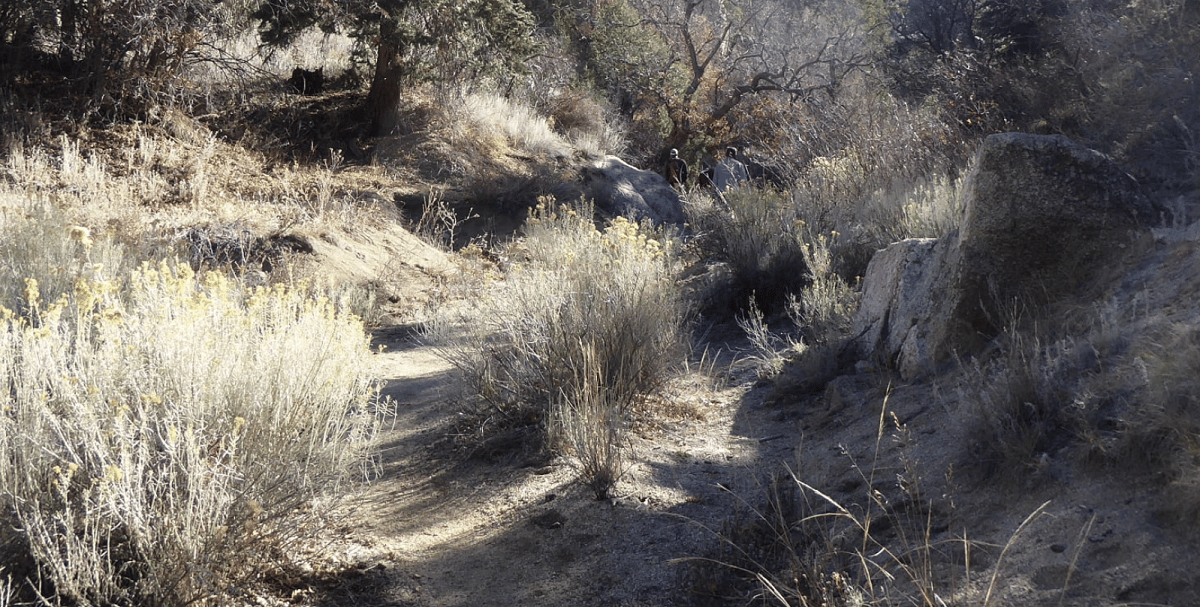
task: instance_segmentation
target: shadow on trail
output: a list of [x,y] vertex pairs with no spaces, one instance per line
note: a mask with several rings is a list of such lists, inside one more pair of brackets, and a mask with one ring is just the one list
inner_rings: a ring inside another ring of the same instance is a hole
[[426,347],[421,340],[421,333],[422,327],[420,323],[410,323],[408,324],[391,325],[374,328],[371,332],[371,347],[373,351],[378,351],[381,346],[385,352],[403,352]]
[[747,597],[738,579],[671,560],[719,555],[720,537],[742,522],[737,513],[760,507],[772,480],[795,461],[794,450],[801,441],[802,414],[789,411],[804,404],[763,405],[767,384],[747,388],[754,376],[736,370],[734,363],[746,345],[740,331],[709,332],[708,366],[733,376],[730,387],[713,395],[685,389],[666,397],[708,402],[704,419],[680,419],[631,439],[631,463],[626,479],[617,484],[614,500],[598,501],[576,482],[577,472],[559,458],[549,465],[521,467],[519,458],[485,461],[452,457],[438,445],[447,438],[460,409],[454,389],[462,382],[449,365],[430,366],[427,373],[412,373],[429,353],[418,346],[411,327],[377,334],[377,342],[388,344],[398,371],[383,390],[397,404],[396,425],[385,429],[381,446],[382,477],[351,504],[357,520],[368,521],[355,535],[389,546],[387,559],[352,570],[320,592],[318,604],[327,607],[351,605],[445,607],[492,606],[720,605],[729,596]]

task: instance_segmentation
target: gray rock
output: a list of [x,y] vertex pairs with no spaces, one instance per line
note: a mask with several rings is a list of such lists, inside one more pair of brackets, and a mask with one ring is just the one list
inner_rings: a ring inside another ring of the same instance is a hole
[[1046,136],[1010,133],[988,137],[977,154],[975,166],[966,183],[965,216],[958,243],[964,280],[976,283],[963,285],[981,297],[999,305],[1047,290],[1052,297],[1073,291],[1088,274],[1082,270],[1095,267],[1134,232],[1152,227],[1160,221],[1158,210],[1139,190],[1137,182],[1106,156],[1075,143],[1062,135]]
[[865,275],[863,301],[855,319],[856,344],[862,357],[882,357],[895,364],[905,378],[911,378],[932,370],[955,353],[970,355],[998,333],[1014,305],[1042,305],[1080,292],[1097,270],[1101,270],[1125,244],[1160,220],[1159,209],[1139,192],[1136,182],[1105,156],[1062,137],[1010,133],[987,137],[963,188],[965,214],[961,229],[939,238],[898,242],[875,254]]
[[685,220],[680,199],[677,193],[662,176],[654,172],[637,169],[614,156],[607,156],[583,168],[583,195],[595,201],[596,209],[613,216],[619,215],[638,220],[648,219],[657,224],[683,224]]
[[941,328],[929,320],[939,317],[944,300],[930,295],[941,287],[937,282],[946,265],[944,260],[949,247],[945,239],[909,239],[891,245],[873,256],[865,275],[863,297],[854,321],[854,330],[863,355],[881,354],[898,367],[903,377],[914,377],[920,370],[934,366],[935,358],[930,349],[931,342],[940,341],[929,334]]

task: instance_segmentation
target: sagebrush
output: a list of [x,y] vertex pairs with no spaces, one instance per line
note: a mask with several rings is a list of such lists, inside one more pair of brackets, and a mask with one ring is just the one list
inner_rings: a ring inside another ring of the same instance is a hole
[[470,306],[442,306],[441,313],[430,323],[429,337],[449,361],[463,370],[475,393],[511,424],[542,422],[557,404],[594,403],[598,397],[622,419],[639,398],[655,390],[682,360],[687,309],[676,281],[678,266],[676,239],[662,231],[618,217],[602,230],[595,226],[591,204],[561,208],[543,202],[530,217],[523,237],[511,252],[524,258],[504,278],[473,294]]

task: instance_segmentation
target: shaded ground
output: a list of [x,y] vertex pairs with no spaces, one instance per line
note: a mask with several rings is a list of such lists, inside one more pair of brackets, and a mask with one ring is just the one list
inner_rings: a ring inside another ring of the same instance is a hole
[[797,425],[772,422],[777,412],[762,406],[738,407],[744,388],[709,389],[683,382],[667,396],[687,405],[689,418],[663,421],[661,427],[644,430],[632,438],[633,463],[616,491],[617,498],[601,502],[575,483],[573,469],[560,459],[531,467],[519,461],[460,460],[442,446],[460,405],[454,400],[455,371],[434,354],[416,344],[414,334],[401,328],[380,332],[376,341],[388,347],[378,359],[391,380],[383,392],[396,402],[397,413],[382,437],[383,476],[350,502],[358,525],[351,538],[369,558],[386,564],[388,583],[381,582],[371,597],[349,588],[332,591],[325,604],[426,605],[667,605],[688,600],[679,589],[687,568],[667,564],[672,559],[700,554],[715,537],[705,526],[718,529],[739,496],[753,494],[761,461],[786,460],[799,436]]
[[[876,604],[921,604],[921,592],[935,605],[1199,605],[1194,525],[1171,514],[1196,510],[1172,507],[1161,482],[1126,473],[1071,464],[1071,453],[1056,454],[1005,483],[977,473],[966,421],[973,417],[972,388],[956,374],[908,384],[869,368],[836,379],[821,393],[781,395],[737,361],[741,339],[732,328],[713,330],[709,352],[719,352],[713,373],[684,376],[664,393],[664,420],[639,426],[631,441],[631,465],[611,500],[600,502],[576,483],[568,461],[513,457],[467,460],[448,447],[461,407],[457,371],[419,342],[414,325],[394,325],[375,332],[379,370],[397,410],[380,437],[381,476],[346,499],[346,535],[325,549],[342,570],[312,582],[296,601],[323,606],[631,605],[711,605],[770,604],[751,575],[702,561],[679,563],[676,559],[707,556],[757,572],[822,574],[872,572]],[[786,524],[774,526],[754,513],[781,513]],[[823,493],[801,490],[790,473]],[[745,552],[721,542],[732,538]],[[870,529],[867,543],[858,524]]]

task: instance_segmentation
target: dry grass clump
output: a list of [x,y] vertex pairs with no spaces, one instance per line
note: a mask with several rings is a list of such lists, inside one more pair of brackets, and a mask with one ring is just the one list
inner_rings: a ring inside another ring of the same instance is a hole
[[976,362],[962,385],[963,401],[977,404],[972,416],[973,429],[969,431],[969,461],[985,476],[999,475],[1009,481],[1024,482],[1038,479],[1047,469],[1052,457],[1084,433],[1087,426],[1083,405],[1084,379],[1099,370],[1099,361],[1087,342],[1069,338],[1046,343],[1037,337],[1010,331],[1002,355],[989,362]]
[[[510,253],[525,259],[514,266],[505,279],[471,295],[472,306],[451,311],[445,305],[430,326],[428,335],[448,360],[463,370],[475,393],[486,402],[492,419],[510,427],[549,419],[559,448],[574,452],[582,461],[592,457],[593,446],[619,443],[618,429],[636,399],[655,390],[683,358],[685,307],[676,279],[678,268],[675,240],[660,231],[619,218],[602,230],[596,229],[590,204],[576,208],[547,206],[545,198],[529,219],[524,237]],[[597,482],[597,495],[606,493],[608,481]],[[599,438],[590,432],[610,433],[609,438]]]
[[569,395],[563,388],[552,403],[548,432],[551,441],[573,455],[582,481],[594,494],[597,500],[607,499],[610,491],[625,472],[624,452],[628,410],[632,403],[619,401],[626,396],[620,392],[605,386],[604,369],[597,357],[594,349],[581,342],[582,349],[577,369],[571,370],[580,376],[571,378],[576,384]]
[[731,190],[716,199],[702,194],[693,195],[685,205],[689,223],[696,233],[695,245],[701,257],[725,264],[722,279],[710,283],[704,287],[705,292],[694,294],[705,313],[724,316],[740,309],[752,300],[757,308],[769,316],[782,311],[789,294],[798,292],[812,281],[806,258],[803,219],[786,194],[780,191],[745,187]]
[[570,156],[570,147],[564,139],[551,128],[550,122],[535,109],[495,93],[477,93],[464,95],[462,107],[464,114],[461,119],[473,121],[481,133],[491,133],[504,137],[509,146],[525,152],[553,158]]
[[816,158],[802,180],[792,191],[793,202],[811,230],[822,233],[838,232],[839,237],[829,243],[834,271],[847,281],[852,282],[865,274],[866,267],[874,253],[892,243],[911,238],[935,238],[943,236],[960,226],[963,210],[960,194],[961,181],[942,173],[900,178],[869,186],[864,184],[874,181],[866,177],[858,160],[839,158]]
[[422,178],[444,184],[461,193],[454,198],[464,199],[476,210],[504,211],[515,217],[535,205],[537,198],[576,178],[570,160],[577,153],[576,142],[551,129],[551,122],[531,106],[495,93],[468,93],[444,90],[420,89],[409,94],[407,103],[399,109],[399,125],[393,134],[378,141],[376,151],[381,164],[394,169],[416,168]]
[[[295,166],[268,171],[261,156],[221,141],[213,133],[185,115],[173,111],[153,125],[116,126],[102,134],[86,133],[78,138],[62,136],[41,146],[14,146],[0,164],[0,206],[25,210],[8,215],[8,222],[28,221],[28,228],[14,229],[13,238],[35,237],[34,233],[67,221],[88,229],[95,243],[89,258],[120,274],[114,260],[105,258],[112,250],[107,243],[118,242],[151,258],[177,253],[189,259],[195,268],[238,266],[239,271],[279,269],[288,252],[306,249],[297,235],[339,229],[349,231],[387,217],[373,192],[386,181],[382,171],[360,168],[352,171],[334,161],[318,167]],[[46,247],[18,247],[19,240],[0,244],[9,247],[12,260],[49,251]],[[87,149],[87,138],[103,136],[108,146]],[[51,275],[28,269],[23,274],[43,276],[48,284]],[[64,265],[55,261],[47,269]],[[31,215],[48,219],[32,221]]]
[[1164,323],[1163,328],[1147,338],[1139,349],[1143,353],[1138,359],[1145,388],[1133,413],[1121,421],[1123,435],[1109,455],[1109,459],[1118,459],[1128,465],[1149,464],[1152,478],[1168,483],[1164,496],[1163,514],[1192,528],[1200,518],[1200,410],[1197,406],[1200,399],[1200,331],[1190,324]]
[[982,476],[1030,485],[1058,474],[1071,464],[1101,463],[1120,471],[1160,481],[1186,478],[1195,469],[1188,454],[1200,435],[1200,425],[1189,412],[1190,366],[1196,353],[1194,334],[1162,316],[1144,293],[1128,297],[1121,295],[1079,311],[1057,306],[1001,321],[1007,326],[993,350],[971,362],[960,377],[962,398],[975,405],[967,419],[967,459]]
[[299,33],[291,44],[283,47],[264,48],[258,32],[252,28],[247,28],[214,41],[213,47],[209,52],[219,59],[184,66],[182,76],[195,83],[213,86],[226,86],[233,77],[272,77],[281,84],[296,67],[312,70],[324,68],[326,77],[331,77],[333,71],[344,69],[352,64],[357,42],[345,35],[322,32],[316,28]]
[[[880,412],[872,461],[866,466],[851,460],[848,465],[857,477],[840,500],[789,471],[764,483],[762,499],[755,503],[739,498],[735,514],[715,534],[720,544],[705,558],[680,559],[691,566],[687,573],[692,593],[722,600],[767,605],[823,605],[829,607],[872,605],[913,605],[936,607],[952,604],[988,605],[996,592],[1006,551],[1048,504],[1034,511],[1015,530],[993,563],[990,579],[980,576],[992,559],[984,557],[991,547],[960,537],[937,539],[940,530],[953,525],[953,499],[948,495],[934,496],[924,493],[919,464],[906,455],[903,447],[913,440],[907,428],[892,415],[885,400]],[[882,462],[883,453],[897,451],[898,462]]]
[[56,604],[184,604],[227,597],[237,585],[278,567],[289,543],[303,536],[299,507],[323,495],[363,465],[364,450],[376,426],[368,408],[373,391],[365,369],[370,346],[360,321],[338,312],[333,303],[282,286],[243,295],[236,283],[219,274],[195,275],[187,267],[164,264],[135,270],[123,283],[86,274],[76,276],[71,291],[54,300],[41,299],[37,277],[26,279],[23,314],[0,310],[0,382],[7,397],[0,420],[0,495],[6,526],[20,530],[24,553],[3,555],[10,563],[35,562],[37,575],[26,581]]
[[111,134],[123,145],[112,150],[84,151],[85,143],[62,134],[51,146],[26,147],[18,146],[10,150],[4,164],[13,184],[26,189],[36,188],[88,202],[96,210],[110,211],[120,205],[175,206],[194,207],[214,197],[224,181],[237,176],[234,167],[218,166],[217,150],[226,150],[208,131],[189,130],[182,140],[156,128],[136,126],[121,129],[121,134]]
[[470,93],[447,90],[420,89],[411,93],[409,103],[401,108],[400,125],[394,135],[379,142],[381,157],[385,163],[399,165],[414,159],[426,175],[447,180],[483,179],[490,172],[521,172],[517,159],[530,157],[542,162],[570,156],[573,151],[569,142],[553,130],[548,120],[533,108],[495,93]]
[[626,135],[617,117],[613,116],[613,111],[586,92],[568,91],[550,98],[544,105],[553,129],[572,142],[575,148],[585,156],[597,156],[605,154],[619,154],[627,148]]
[[788,317],[801,331],[801,335],[807,343],[840,348],[847,335],[853,315],[857,312],[860,295],[857,284],[848,283],[837,274],[831,245],[840,238],[840,233],[816,234],[806,229],[804,233],[806,263],[812,277],[811,282],[801,292],[789,294],[786,310]]
[[[910,238],[939,238],[959,227],[965,210],[961,196],[961,179],[953,179],[941,173],[911,181],[899,182],[874,193],[865,200],[855,215],[864,237],[878,243],[889,244]],[[970,167],[962,171],[964,175],[970,172]]]
[[795,215],[817,233],[839,232],[840,238],[831,244],[836,272],[851,284],[864,273],[872,253],[896,241],[912,237],[937,237],[957,226],[957,175],[975,147],[973,141],[939,110],[936,103],[911,104],[881,89],[877,81],[855,76],[844,81],[835,103],[815,99],[802,103],[786,104],[763,99],[754,101],[754,110],[742,118],[737,131],[754,142],[747,151],[747,158],[765,165],[782,180]]
[[698,252],[702,257],[727,264],[726,277],[700,296],[706,310],[737,309],[753,295],[759,308],[769,315],[783,311],[789,294],[797,294],[809,287],[812,281],[827,281],[817,288],[827,293],[844,291],[843,287],[829,281],[830,275],[839,277],[844,285],[855,285],[875,252],[898,240],[921,237],[940,237],[957,228],[963,216],[959,181],[942,175],[898,182],[869,191],[853,183],[866,178],[859,163],[851,159],[816,158],[802,178],[787,191],[750,188],[735,189],[716,199],[699,192],[686,199],[685,210],[698,238]]
[[[693,195],[685,207],[696,233],[695,245],[701,256],[719,262],[690,294],[705,312],[717,317],[731,313],[750,339],[753,349],[747,358],[762,376],[775,376],[786,370],[805,383],[827,381],[838,367],[840,350],[848,337],[850,321],[858,304],[857,284],[847,282],[836,273],[834,247],[842,236],[836,231],[821,233],[805,220],[784,192],[744,188],[724,193],[725,207],[719,200]],[[772,332],[766,321],[785,316],[792,326]]]

